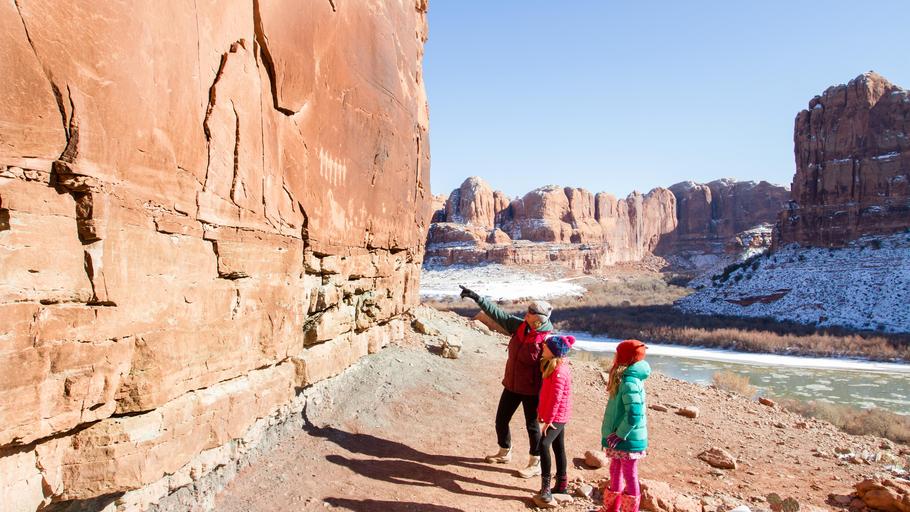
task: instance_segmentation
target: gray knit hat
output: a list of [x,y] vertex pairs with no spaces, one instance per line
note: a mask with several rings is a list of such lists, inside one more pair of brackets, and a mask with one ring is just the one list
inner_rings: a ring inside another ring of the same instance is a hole
[[528,303],[528,312],[539,316],[544,318],[548,320],[550,315],[552,311],[552,306],[548,302],[539,300]]

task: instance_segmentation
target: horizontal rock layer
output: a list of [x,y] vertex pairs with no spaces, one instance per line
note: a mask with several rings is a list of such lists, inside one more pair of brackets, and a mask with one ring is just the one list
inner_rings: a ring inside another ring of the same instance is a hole
[[910,227],[910,92],[891,83],[879,75],[871,72],[862,75],[844,85],[833,86],[811,100],[807,108],[797,115],[794,132],[796,167],[789,209],[780,214],[780,232],[775,244],[797,243],[819,246],[840,246],[863,235],[895,233]]
[[133,492],[174,474],[201,454],[228,445],[293,399],[297,390],[336,373],[394,336],[395,318],[416,302],[423,240],[429,218],[427,112],[420,62],[426,33],[426,3],[232,2],[140,1],[125,5],[72,5],[50,0],[35,0],[0,5],[6,58],[0,64],[5,79],[0,88],[0,307],[0,394],[0,495],[17,510],[34,510],[49,503]]

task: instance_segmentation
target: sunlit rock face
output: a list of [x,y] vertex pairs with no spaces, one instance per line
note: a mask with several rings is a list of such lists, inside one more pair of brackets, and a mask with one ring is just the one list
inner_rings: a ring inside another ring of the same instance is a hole
[[796,165],[790,207],[780,215],[780,232],[776,243],[785,244],[793,242],[818,246],[840,246],[865,234],[886,234],[902,231],[910,227],[910,92],[895,85],[876,73],[868,72],[845,84],[829,87],[823,94],[812,99],[807,108],[797,115],[794,133]]
[[676,199],[678,225],[675,231],[661,239],[656,253],[669,259],[679,267],[697,269],[711,266],[726,257],[734,257],[747,251],[764,250],[770,247],[772,226],[789,199],[790,191],[785,187],[766,182],[738,181],[726,178],[704,184],[688,181],[675,184],[669,187]]
[[493,263],[532,265],[552,263],[580,271],[591,272],[619,262],[639,261],[654,250],[662,236],[673,231],[676,227],[675,198],[668,189],[657,188],[644,195],[636,192],[621,200],[605,192],[596,194],[581,188],[560,187],[553,185],[539,188],[511,201],[501,192],[495,191],[481,178],[471,177],[450,194],[443,210],[437,211],[427,241],[427,262],[441,265]]
[[117,507],[145,508],[176,488],[188,485],[258,441],[262,428],[289,416],[298,389],[332,375],[385,344],[400,331],[399,315],[416,302],[420,261],[430,216],[428,114],[421,64],[426,33],[426,1],[394,2],[141,0],[125,3],[24,0],[0,4],[3,46],[0,90],[0,340],[0,502],[28,512],[54,502],[120,496]]

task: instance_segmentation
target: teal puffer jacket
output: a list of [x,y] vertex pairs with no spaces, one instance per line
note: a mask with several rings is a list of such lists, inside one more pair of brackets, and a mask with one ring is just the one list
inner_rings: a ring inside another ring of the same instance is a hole
[[602,447],[608,447],[606,439],[610,434],[615,433],[624,440],[617,445],[616,449],[629,452],[641,452],[647,448],[646,396],[643,382],[651,374],[651,369],[647,361],[639,361],[628,367],[623,374],[616,396],[609,400],[604,415],[602,426]]

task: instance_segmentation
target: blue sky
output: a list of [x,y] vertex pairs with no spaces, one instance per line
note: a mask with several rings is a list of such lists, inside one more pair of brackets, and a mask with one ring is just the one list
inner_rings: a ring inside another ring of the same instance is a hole
[[794,118],[810,99],[830,85],[843,83],[871,68],[904,88],[910,87],[910,10],[905,2],[883,0],[874,2],[781,0],[669,1],[521,1],[431,0],[429,14],[430,34],[423,65],[431,113],[432,193],[447,193],[468,176],[478,175],[513,197],[550,183],[624,195],[686,180],[705,181],[722,177],[790,184],[794,170],[792,134]]

